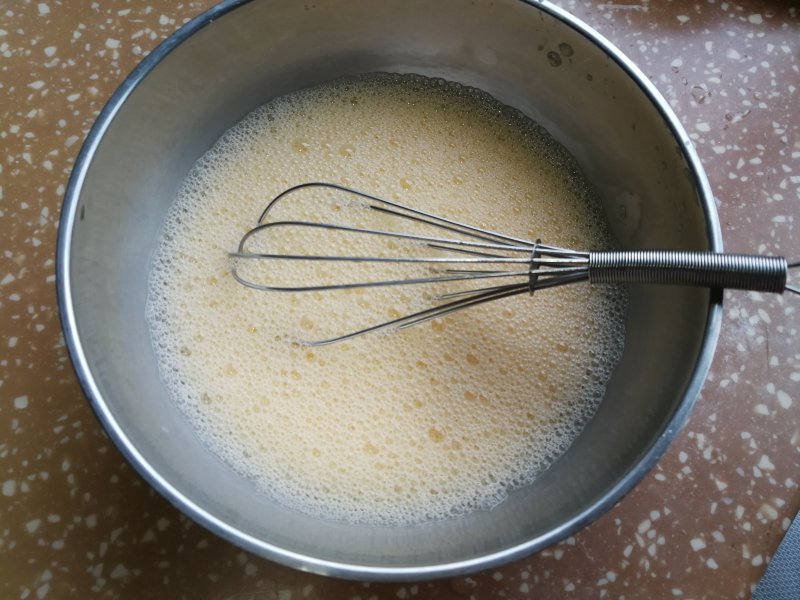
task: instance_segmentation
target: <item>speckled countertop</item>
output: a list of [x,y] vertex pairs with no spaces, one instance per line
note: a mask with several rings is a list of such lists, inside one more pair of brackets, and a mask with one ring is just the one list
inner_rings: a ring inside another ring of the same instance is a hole
[[[211,0],[169,3],[146,0],[35,0],[0,2],[0,397],[0,598],[234,598],[238,599],[361,598],[748,598],[800,505],[800,299],[727,292],[720,343],[707,381],[689,422],[660,463],[627,498],[587,529],[536,556],[468,577],[414,584],[361,584],[300,573],[253,556],[217,538],[178,513],[135,474],[101,431],[72,371],[60,331],[55,298],[54,253],[58,216],[66,182],[82,141],[103,104],[136,63],[164,37],[212,4]],[[788,1],[563,1],[558,2],[610,38],[639,65],[667,98],[695,142],[718,201],[726,250],[800,256],[800,242],[793,229],[800,213],[800,4]]]

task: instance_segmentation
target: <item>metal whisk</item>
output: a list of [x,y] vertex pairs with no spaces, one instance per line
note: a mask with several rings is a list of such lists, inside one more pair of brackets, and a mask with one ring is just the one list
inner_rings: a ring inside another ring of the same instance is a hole
[[[311,181],[288,189],[271,200],[256,225],[242,236],[237,251],[230,253],[232,276],[241,284],[259,290],[289,292],[315,292],[391,286],[434,286],[446,289],[423,296],[432,306],[344,335],[309,343],[313,345],[329,344],[379,330],[404,328],[490,301],[586,280],[592,283],[670,284],[800,294],[800,288],[787,285],[788,269],[800,266],[781,257],[686,251],[641,250],[637,251],[578,251],[513,237],[451,220],[337,184]],[[298,200],[295,206],[286,206],[297,220],[266,220],[279,205],[295,204],[289,201],[314,187],[335,193],[334,198],[315,199],[310,207]],[[348,280],[341,280],[341,270],[325,270],[332,263],[362,265]],[[378,216],[379,227],[365,225],[364,212]],[[323,254],[308,250],[323,245]]]

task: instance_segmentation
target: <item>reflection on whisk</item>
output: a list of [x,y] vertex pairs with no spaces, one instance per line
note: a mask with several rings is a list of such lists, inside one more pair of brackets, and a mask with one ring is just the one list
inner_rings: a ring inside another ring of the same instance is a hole
[[[256,290],[286,292],[319,292],[416,285],[429,306],[347,334],[313,342],[309,345],[329,344],[379,330],[405,328],[470,307],[524,293],[586,280],[595,283],[648,283],[733,288],[781,293],[785,290],[800,294],[800,289],[786,285],[788,268],[797,267],[780,257],[661,250],[585,252],[529,241],[451,220],[337,184],[311,181],[288,189],[274,198],[262,213],[257,226],[243,234],[237,250],[230,254],[232,276],[240,283]],[[321,189],[326,194],[300,194]]]

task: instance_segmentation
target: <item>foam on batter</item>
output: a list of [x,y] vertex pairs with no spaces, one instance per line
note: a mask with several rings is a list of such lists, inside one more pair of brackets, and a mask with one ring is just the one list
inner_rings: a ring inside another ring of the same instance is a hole
[[522,237],[580,249],[607,248],[610,236],[590,191],[571,158],[541,127],[477,90],[415,76],[377,75],[325,85],[282,97],[254,111],[222,137],[190,172],[169,214],[150,277],[148,318],[163,377],[174,399],[211,450],[267,494],[298,510],[349,522],[397,525],[444,518],[497,505],[513,489],[529,483],[563,453],[597,408],[623,346],[626,295],[617,289],[576,285],[498,301],[389,335],[370,335],[332,346],[310,348],[297,343],[298,332],[311,340],[351,329],[360,312],[386,320],[419,299],[411,289],[340,294],[258,292],[237,284],[230,275],[228,253],[255,222],[269,199],[288,187],[308,180],[341,183],[448,217]]

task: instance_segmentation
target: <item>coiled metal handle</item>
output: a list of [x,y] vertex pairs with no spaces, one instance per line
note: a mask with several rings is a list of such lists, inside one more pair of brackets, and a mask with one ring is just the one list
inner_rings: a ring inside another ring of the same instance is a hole
[[786,287],[788,263],[784,257],[743,255],[705,252],[649,250],[645,251],[613,251],[591,252],[589,256],[589,280],[593,283],[637,283],[683,285],[740,289],[767,292],[782,293]]

